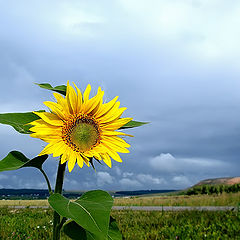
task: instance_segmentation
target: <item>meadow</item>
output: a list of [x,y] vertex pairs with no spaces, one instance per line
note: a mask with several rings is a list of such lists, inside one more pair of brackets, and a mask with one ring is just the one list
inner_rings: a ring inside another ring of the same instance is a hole
[[[171,239],[185,239],[240,239],[240,212],[233,211],[221,212],[182,211],[180,212],[158,212],[136,211],[112,211],[111,215],[116,219],[125,240],[148,240]],[[51,209],[28,209],[30,208],[20,209],[8,208],[8,206],[48,206],[47,200],[0,200],[0,239],[31,240],[51,239],[52,229],[52,215],[53,213]],[[129,206],[213,206],[237,206],[239,203],[240,193],[224,193],[220,195],[201,195],[187,196],[183,195],[175,196],[164,196],[160,195],[124,198],[114,198],[114,205]],[[69,239],[63,232],[61,239],[65,240]]]
[[[114,198],[114,206],[237,206],[240,201],[240,192],[236,193],[223,193],[219,195],[190,195],[192,196],[182,195],[165,196],[163,195],[139,196],[124,198]],[[0,200],[0,207],[3,206],[49,206],[49,205],[47,200]]]
[[212,195],[193,195],[189,196],[185,195],[161,196],[163,195],[157,196],[147,196],[141,197],[119,198],[115,198],[114,201],[114,205],[117,206],[237,206],[240,201],[240,192],[236,193],[223,193],[219,195],[216,194]]
[[[158,212],[136,211],[118,211],[114,210],[110,213],[117,221],[121,231],[125,240],[149,240],[172,239],[190,239],[240,239],[240,211],[212,212],[202,211]],[[7,206],[48,206],[47,200],[0,200],[0,239],[29,240],[34,240],[38,239],[47,240],[51,239],[52,229],[52,216],[53,212],[50,208],[46,209],[29,209],[31,208],[19,209],[10,208]],[[114,205],[123,206],[215,206],[239,206],[240,193],[224,193],[220,195],[198,195],[188,196],[184,195],[168,196],[157,195],[155,196],[147,196],[124,198],[114,198]],[[61,239],[65,240],[69,239],[63,232]]]
[[[240,213],[231,211],[225,212],[200,212],[194,211],[172,212],[155,212],[121,211],[112,211],[111,215],[117,220],[119,227],[123,234],[124,240],[149,240],[172,239],[182,239],[187,240],[194,239],[240,239]],[[0,239],[29,240],[47,240],[51,239],[52,231],[52,215],[53,213],[51,209],[11,209],[4,207],[6,208],[0,208]],[[70,239],[63,233],[61,233],[61,239],[64,240]]]

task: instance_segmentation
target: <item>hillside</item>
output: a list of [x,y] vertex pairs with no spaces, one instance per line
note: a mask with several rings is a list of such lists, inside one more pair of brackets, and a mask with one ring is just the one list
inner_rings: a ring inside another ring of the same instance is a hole
[[227,185],[240,184],[240,177],[229,177],[225,178],[220,178],[206,179],[201,181],[195,185],[193,186],[208,185]]

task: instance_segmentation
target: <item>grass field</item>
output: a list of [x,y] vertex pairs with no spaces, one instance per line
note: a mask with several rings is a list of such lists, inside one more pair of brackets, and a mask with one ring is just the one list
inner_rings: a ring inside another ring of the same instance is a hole
[[[240,239],[240,212],[226,211],[228,212],[209,212],[193,211],[171,212],[118,211],[112,211],[111,215],[116,219],[123,234],[125,240],[149,240],[172,239],[194,240],[197,239],[234,239]],[[47,240],[51,239],[52,229],[52,215],[53,213],[51,209],[11,209],[6,206],[48,206],[47,200],[0,200],[0,240],[8,239],[21,240]],[[150,206],[234,206],[239,205],[240,193],[213,195],[183,196],[151,196],[124,198],[118,198],[114,199],[114,205]],[[70,239],[62,233],[62,240]]]
[[[240,192],[238,193],[224,193],[220,195],[196,195],[188,196],[184,195],[174,196],[161,196],[141,197],[119,198],[114,198],[114,206],[237,206],[240,201]],[[0,200],[0,207],[3,206],[48,206],[47,200]]]
[[[111,215],[116,219],[123,234],[125,240],[150,240],[173,239],[193,240],[204,239],[227,239],[240,239],[240,215],[236,212],[194,212],[196,211],[188,212],[144,212],[122,211],[112,211]],[[45,210],[41,209],[23,209],[19,210],[6,208],[0,208],[0,239],[4,240],[8,239],[21,240],[47,240],[51,239],[52,231],[52,221],[51,221],[53,212],[49,209]],[[62,240],[70,239],[62,233]]]
[[240,192],[236,193],[224,193],[220,195],[195,195],[189,196],[185,195],[167,196],[136,197],[124,198],[118,198],[114,199],[114,205],[119,206],[237,206],[240,201]]

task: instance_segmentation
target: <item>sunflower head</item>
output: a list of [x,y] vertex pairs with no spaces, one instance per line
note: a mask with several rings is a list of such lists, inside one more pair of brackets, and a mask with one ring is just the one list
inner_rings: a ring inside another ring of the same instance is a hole
[[104,90],[103,92],[99,86],[97,94],[93,97],[89,98],[91,87],[89,84],[83,94],[81,92],[74,83],[75,89],[67,83],[66,97],[54,92],[55,102],[46,101],[44,103],[52,112],[33,112],[41,118],[30,123],[33,127],[30,128],[32,137],[39,138],[49,144],[41,151],[39,155],[50,154],[54,157],[61,156],[61,163],[68,161],[68,168],[70,173],[74,167],[76,162],[82,168],[84,163],[89,166],[90,159],[94,158],[98,160],[103,160],[111,168],[111,159],[122,163],[122,161],[118,153],[128,153],[129,144],[120,137],[128,134],[117,131],[115,131],[133,119],[131,118],[120,118],[126,108],[120,108],[120,103],[117,96],[108,103],[103,103]]

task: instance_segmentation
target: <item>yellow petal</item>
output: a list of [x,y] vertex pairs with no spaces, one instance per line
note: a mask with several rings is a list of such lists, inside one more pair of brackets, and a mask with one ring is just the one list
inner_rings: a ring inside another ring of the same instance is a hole
[[105,148],[103,148],[101,143],[99,144],[93,148],[93,150],[99,153],[99,154],[107,152],[105,150]]
[[49,101],[44,102],[45,105],[51,109],[53,113],[54,113],[60,118],[63,120],[67,119],[66,118],[66,117],[63,112],[63,107],[60,105],[56,103]]
[[87,103],[88,102],[91,89],[91,85],[89,83],[85,91],[83,97],[84,95],[84,103]]
[[115,143],[104,140],[101,140],[104,145],[106,145],[110,147],[113,151],[124,153],[129,153],[129,150],[125,148],[115,144]]
[[69,85],[69,81],[67,85],[67,90],[66,99],[68,103],[69,109],[71,109],[70,113],[71,112],[73,114],[75,113],[76,115],[77,111],[77,96],[75,91],[71,85]]
[[120,108],[115,111],[114,113],[108,114],[108,117],[107,115],[102,118],[101,119],[101,123],[108,123],[113,121],[119,119],[119,118],[122,114],[127,108],[123,107],[125,108]]
[[111,160],[108,154],[101,154],[103,160],[106,164],[107,166],[111,168],[112,166]]
[[59,128],[51,128],[36,126],[31,128],[30,127],[30,131],[34,132],[40,135],[54,135],[61,136],[61,132]]
[[80,112],[82,108],[82,103],[83,99],[82,94],[80,90],[75,84],[76,83],[73,83],[77,91],[77,112]]
[[109,102],[102,105],[100,107],[96,113],[95,116],[96,119],[99,118],[105,114],[109,111],[110,111],[115,104],[118,98],[118,96],[117,96]]
[[110,142],[112,142],[120,146],[129,148],[130,146],[126,141],[119,137],[115,136],[110,136],[112,137],[106,136],[105,135],[104,139]]
[[[35,114],[39,116],[42,120],[51,125],[56,126],[62,126],[63,124],[62,120],[56,115],[52,113],[44,112],[32,112]],[[34,124],[34,122],[37,122],[37,123],[39,122],[35,121],[32,123]],[[31,122],[30,124],[32,124]]]
[[51,154],[52,153],[54,148],[54,144],[48,144],[39,154],[39,156],[47,154]]
[[84,167],[83,166],[83,160],[80,154],[77,154],[77,163],[80,168]]
[[62,140],[61,137],[57,136],[53,136],[50,135],[46,136],[37,137],[44,141],[48,143],[53,143],[57,141]]
[[135,136],[131,135],[121,132],[113,131],[104,131],[103,130],[102,135],[109,136],[116,136],[121,135],[126,136],[133,137]]
[[124,125],[132,120],[132,118],[121,118],[119,119],[114,121],[108,124],[103,125],[100,127],[104,130],[116,130],[123,126]]
[[98,118],[101,123],[104,123],[104,121],[114,116],[115,116],[118,111],[120,104],[120,103],[118,100],[111,109],[105,114]]
[[69,109],[68,104],[65,98],[61,95],[57,93],[53,93],[53,94],[57,101],[57,103],[61,105],[65,114],[67,114],[69,117],[70,113]]
[[103,143],[101,144],[105,147],[106,151],[110,156],[112,158],[116,161],[118,162],[122,162],[122,160],[118,154],[118,153],[114,151],[106,145]]
[[98,91],[97,95],[89,100],[85,106],[83,111],[84,111],[85,114],[90,114],[92,112],[96,112],[102,100],[104,93],[105,92],[100,89],[102,88],[99,88]]
[[53,157],[57,157],[63,154],[64,152],[65,154],[65,152],[68,147],[63,141],[61,141],[59,142],[55,144],[54,143]]
[[70,173],[73,169],[76,162],[76,156],[74,151],[71,151],[69,155],[68,168],[68,169]]
[[37,120],[36,120],[32,122],[29,123],[29,125],[36,126],[46,125],[47,126],[52,126],[52,127],[54,126],[49,124],[46,122],[42,120],[44,119],[39,119]]
[[90,166],[89,163],[89,159],[84,155],[86,154],[81,154],[82,157],[85,163],[88,167]]
[[62,154],[64,155],[61,156],[61,164],[65,163],[68,159],[68,153],[67,155],[68,151],[64,151],[66,152]]
[[101,160],[101,158],[100,154],[96,151],[94,149],[96,148],[93,149],[89,151],[93,157],[97,159],[97,160]]

